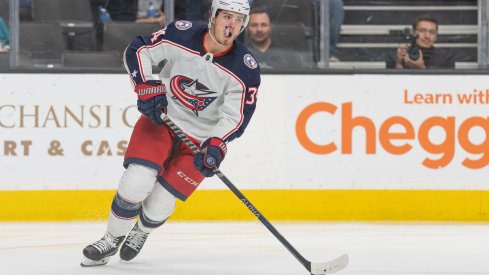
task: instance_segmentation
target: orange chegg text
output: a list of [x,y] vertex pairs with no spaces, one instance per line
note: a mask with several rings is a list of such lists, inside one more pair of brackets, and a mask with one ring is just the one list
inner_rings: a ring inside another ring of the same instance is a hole
[[[352,154],[353,134],[354,127],[362,127],[366,134],[366,154],[377,154],[377,132],[379,144],[387,152],[394,155],[400,155],[408,153],[413,147],[412,141],[416,139],[423,150],[431,154],[442,155],[438,158],[431,158],[427,157],[421,162],[424,166],[433,169],[438,169],[446,166],[452,162],[455,153],[457,139],[460,146],[465,152],[476,155],[481,155],[478,159],[464,158],[462,165],[468,168],[475,169],[483,168],[489,164],[489,117],[470,117],[464,120],[457,129],[455,116],[434,116],[426,118],[416,130],[408,118],[401,116],[391,116],[384,120],[378,130],[374,122],[366,116],[353,116],[351,102],[341,104],[341,154]],[[299,143],[308,151],[315,154],[329,154],[338,151],[337,143],[333,141],[326,144],[317,144],[310,139],[306,130],[306,126],[310,117],[319,112],[325,112],[335,116],[338,106],[327,102],[316,102],[304,108],[300,113],[296,122],[296,133]],[[469,131],[476,127],[480,127],[485,133],[485,138],[481,143],[475,144],[469,139]],[[430,139],[429,132],[435,127],[441,127],[446,135],[442,143],[435,143]],[[392,131],[391,128],[395,125],[401,126],[404,131]],[[393,140],[406,141],[402,144],[393,144]]]

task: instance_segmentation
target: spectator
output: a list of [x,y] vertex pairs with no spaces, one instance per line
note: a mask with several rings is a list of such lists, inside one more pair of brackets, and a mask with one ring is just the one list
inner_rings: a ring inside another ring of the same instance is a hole
[[306,68],[305,63],[300,55],[293,51],[280,48],[272,42],[271,36],[272,30],[272,23],[269,14],[263,9],[256,7],[250,13],[250,19],[248,29],[248,34],[249,38],[247,42],[247,46],[254,55],[259,63],[261,68],[285,69],[298,68]]
[[452,69],[455,67],[454,56],[448,51],[440,48],[436,48],[433,44],[437,41],[438,24],[436,19],[426,16],[420,16],[415,22],[412,27],[414,34],[418,36],[415,41],[415,45],[419,48],[419,56],[415,61],[409,57],[408,50],[411,46],[410,44],[402,45],[397,49],[395,58],[391,58],[387,62],[387,68],[393,68],[402,69],[406,68],[415,69]]
[[[210,2],[206,0],[187,0],[185,1],[175,1],[175,9],[174,11],[175,19],[180,19],[184,20],[206,22],[208,19],[209,12],[208,7]],[[138,0],[138,19],[135,21],[138,23],[148,23],[157,22],[161,25],[165,25],[166,17],[164,12],[165,8],[165,0],[153,1],[156,5],[160,7],[159,13],[157,17],[149,18],[145,15],[150,1],[146,0]]]
[[[166,18],[164,12],[164,1],[162,0],[138,0],[138,6],[136,23],[158,23],[162,26],[164,26],[166,21]],[[155,7],[159,7],[159,10],[157,10],[157,16],[151,17],[148,16],[148,11],[150,4],[152,1]]]
[[138,7],[138,0],[111,0],[107,2],[106,8],[110,15],[112,20],[117,21],[135,21]]
[[19,0],[19,15],[20,21],[32,21],[32,0]]
[[338,55],[337,44],[340,36],[341,26],[343,24],[344,16],[344,5],[343,0],[330,0],[329,14],[330,18],[330,62],[336,62],[340,61]]
[[190,21],[194,21],[207,22],[209,17],[209,9],[208,9],[210,2],[207,0],[187,0],[185,1],[181,1],[179,2],[184,2],[186,3],[185,10],[185,19]]
[[[165,20],[164,19],[164,14],[161,9],[158,13],[158,17],[148,18],[147,15],[148,11],[150,2],[153,2],[155,7],[159,8],[163,6],[163,0],[109,0],[111,1],[103,0],[91,0],[92,6],[97,8],[100,6],[105,7],[110,15],[111,20],[118,21],[135,21],[139,23],[149,23],[160,22],[162,26]],[[93,11],[98,14],[98,9]]]
[[0,15],[0,52],[8,52],[9,50],[9,38],[10,36],[9,31],[2,17]]

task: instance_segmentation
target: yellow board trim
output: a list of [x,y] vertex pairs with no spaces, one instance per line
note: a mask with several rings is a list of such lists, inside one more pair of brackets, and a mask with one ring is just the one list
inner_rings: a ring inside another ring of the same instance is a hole
[[[489,222],[489,191],[485,190],[312,190],[242,190],[244,194],[268,220],[289,221],[443,221],[466,222]],[[86,221],[107,220],[110,206],[115,190],[52,190],[48,191],[0,191],[0,221]],[[171,219],[182,221],[248,221],[256,219],[237,197],[228,190],[198,190],[185,202],[178,201],[176,210]]]

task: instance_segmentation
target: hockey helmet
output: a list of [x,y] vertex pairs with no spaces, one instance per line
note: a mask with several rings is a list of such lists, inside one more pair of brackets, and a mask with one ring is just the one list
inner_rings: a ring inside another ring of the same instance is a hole
[[248,25],[249,19],[250,6],[248,0],[214,0],[212,1],[211,12],[211,19],[216,17],[218,10],[225,10],[240,13],[244,15],[245,15],[245,21],[243,25],[242,30]]

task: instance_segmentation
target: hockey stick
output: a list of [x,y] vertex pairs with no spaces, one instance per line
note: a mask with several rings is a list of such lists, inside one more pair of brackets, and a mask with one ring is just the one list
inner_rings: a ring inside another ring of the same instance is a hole
[[[262,223],[288,250],[312,275],[330,274],[339,271],[347,266],[348,262],[348,255],[345,254],[331,261],[319,263],[313,263],[304,258],[278,231],[258,210],[234,185],[218,168],[214,168],[213,171],[223,182],[243,203]],[[161,117],[165,124],[176,134],[179,139],[187,145],[195,154],[200,152],[200,150],[183,132],[164,112]]]

